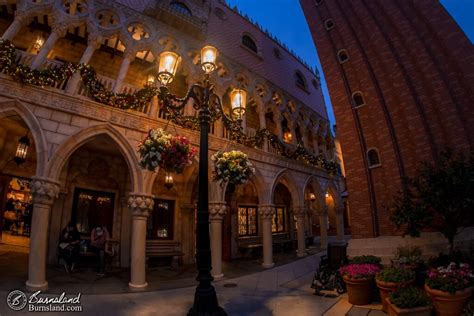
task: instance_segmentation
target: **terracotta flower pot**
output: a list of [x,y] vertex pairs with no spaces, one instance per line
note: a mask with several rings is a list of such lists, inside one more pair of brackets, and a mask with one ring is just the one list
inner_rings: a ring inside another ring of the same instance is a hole
[[361,279],[352,279],[346,276],[343,277],[343,278],[347,288],[348,296],[348,300],[350,304],[357,305],[366,305],[371,303],[372,299],[372,295],[374,287],[374,278],[366,279],[367,278]]
[[462,314],[462,309],[467,303],[472,294],[473,287],[471,287],[461,291],[457,291],[455,294],[451,294],[448,292],[437,290],[432,289],[427,285],[425,283],[425,290],[431,298],[433,302],[434,308],[437,316],[458,316]]
[[386,303],[387,308],[387,312],[389,316],[400,316],[398,315],[407,316],[431,316],[432,308],[431,306],[421,307],[412,308],[408,309],[401,309],[396,306],[392,304],[389,298],[387,298],[383,301]]
[[401,287],[405,287],[414,283],[415,279],[403,282],[387,282],[379,280],[376,279],[376,284],[379,289],[382,303],[382,311],[387,312],[388,305],[387,304],[386,298],[388,298],[389,294],[393,293],[396,289]]

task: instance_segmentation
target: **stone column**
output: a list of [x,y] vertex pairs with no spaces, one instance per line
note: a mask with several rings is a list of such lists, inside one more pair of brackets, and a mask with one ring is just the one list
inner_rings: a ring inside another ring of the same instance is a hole
[[36,69],[40,68],[45,61],[49,53],[53,48],[57,40],[61,38],[64,34],[64,31],[62,30],[57,29],[53,29],[51,33],[45,43],[42,47],[39,52],[34,58],[32,62],[31,69],[35,70]]
[[220,202],[218,203],[209,203],[210,234],[211,244],[211,250],[212,268],[211,273],[213,277],[218,278],[223,277],[222,268],[222,226],[223,220],[227,207],[225,202]]
[[121,66],[117,77],[115,81],[115,86],[114,84],[113,92],[118,93],[120,93],[131,62],[134,58],[137,52],[133,51],[125,51]]
[[58,196],[60,188],[58,182],[50,178],[33,177],[31,183],[30,188],[33,199],[33,214],[31,226],[30,243],[30,248],[28,264],[28,279],[26,283],[27,290],[34,291],[47,289],[48,283],[46,280],[46,260],[49,222],[51,207]]
[[345,243],[344,236],[344,207],[338,207],[336,211],[336,222],[337,238],[337,242],[340,243]]
[[[90,36],[88,41],[88,45],[85,50],[79,62],[81,64],[88,64],[92,57],[94,53],[100,46],[102,41],[102,37],[94,37]],[[65,91],[70,94],[75,94],[79,86],[81,78],[80,73],[76,72],[69,81]]]
[[21,29],[24,23],[25,22],[26,22],[24,18],[20,16],[16,16],[14,20],[7,29],[2,36],[2,39],[11,41],[18,33]]
[[322,250],[327,248],[328,238],[327,226],[328,218],[328,205],[327,207],[326,205],[321,208],[318,213],[320,229],[320,240]]
[[273,216],[275,209],[274,205],[260,205],[258,209],[262,223],[263,248],[263,261],[262,266],[265,268],[270,268],[274,266],[273,258],[272,229],[272,222]]
[[132,215],[132,226],[131,249],[131,265],[130,269],[131,273],[131,278],[129,283],[129,287],[134,288],[143,288],[147,286],[146,277],[146,235],[147,221],[150,211],[152,211],[154,203],[152,196],[141,194],[131,194],[128,199],[128,207]]
[[[259,117],[260,129],[266,128],[266,121],[265,112],[263,107],[259,113]],[[264,141],[262,146],[262,150],[267,151],[268,151],[268,143],[266,138],[264,138]]]
[[[283,135],[282,120],[282,116],[278,111],[276,115],[276,117],[277,135],[280,140],[283,140]],[[274,113],[275,115],[275,112]]]
[[298,257],[302,257],[306,256],[305,230],[305,223],[306,209],[303,207],[295,207],[293,211],[294,216],[296,217],[298,230],[297,228],[297,238],[298,248],[297,255]]
[[148,116],[152,119],[157,119],[158,115],[159,107],[159,101],[157,96],[156,95],[152,97],[150,104],[150,110]]

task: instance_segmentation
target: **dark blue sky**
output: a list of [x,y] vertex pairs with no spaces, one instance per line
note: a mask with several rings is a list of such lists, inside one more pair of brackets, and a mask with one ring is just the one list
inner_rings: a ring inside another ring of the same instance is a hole
[[[311,66],[316,66],[319,70],[321,74],[323,74],[308,27],[298,0],[226,0],[231,7],[236,6],[245,14],[268,30],[291,48]],[[465,32],[472,42],[474,41],[474,0],[441,0],[441,2]],[[326,84],[324,80],[322,80],[323,91],[330,119],[333,125],[335,121],[331,106]]]

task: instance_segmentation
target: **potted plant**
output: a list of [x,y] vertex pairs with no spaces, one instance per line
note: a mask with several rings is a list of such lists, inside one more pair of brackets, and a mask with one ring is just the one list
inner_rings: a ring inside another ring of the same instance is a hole
[[151,129],[148,133],[147,137],[140,143],[138,150],[140,157],[140,166],[144,169],[154,171],[159,167],[169,172],[182,173],[184,169],[187,165],[191,164],[193,159],[197,152],[196,148],[192,147],[188,139],[182,136],[174,136],[159,128],[157,129]]
[[396,251],[393,260],[392,258],[392,263],[394,266],[403,267],[413,270],[420,266],[423,262],[422,255],[422,251],[420,247],[407,245],[405,246],[399,246]]
[[380,270],[380,266],[376,264],[369,264],[364,263],[360,264],[349,264],[342,267],[339,270],[347,287],[349,303],[356,305],[366,305],[371,303],[374,286],[374,280],[375,276]]
[[381,267],[381,258],[376,256],[370,255],[362,255],[360,256],[356,256],[349,259],[349,262],[355,264],[373,264],[377,265]]
[[395,291],[386,298],[385,299],[388,308],[387,311],[389,316],[396,316],[400,315],[407,316],[430,316],[432,309],[430,300],[423,291],[417,288],[412,286],[403,287]]
[[404,268],[390,267],[385,269],[376,275],[376,284],[379,289],[381,298],[382,306],[382,310],[387,313],[387,303],[386,298],[398,288],[405,287],[414,283],[415,279],[415,273],[412,271]]
[[222,181],[223,184],[228,183],[229,192],[232,192],[237,185],[246,183],[255,173],[255,169],[246,154],[240,151],[232,150],[233,151],[225,152],[219,151],[210,158],[214,161],[214,181]]
[[436,269],[431,270],[428,275],[425,285],[425,290],[432,299],[437,316],[456,316],[461,315],[461,312],[471,296],[474,282],[474,276],[469,265],[461,263],[459,264],[452,262],[446,267],[441,266]]

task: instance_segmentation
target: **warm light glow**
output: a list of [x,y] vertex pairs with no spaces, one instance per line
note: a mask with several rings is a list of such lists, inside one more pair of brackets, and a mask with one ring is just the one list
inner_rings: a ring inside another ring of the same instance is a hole
[[309,200],[311,201],[315,201],[316,199],[316,197],[314,193],[310,193],[309,196]]
[[245,90],[236,88],[230,93],[231,104],[232,108],[232,111],[240,120],[242,117],[245,113],[247,92]]
[[19,139],[19,141],[15,155],[14,160],[18,165],[19,165],[25,162],[30,142],[29,138],[26,136],[24,136]]
[[218,53],[216,48],[212,46],[208,45],[204,46],[201,50],[201,63],[203,71],[207,74],[209,74],[213,72],[216,68],[216,63],[217,55]]
[[147,81],[146,79],[147,85],[153,85],[155,82],[155,76],[152,74],[148,74],[147,77]]
[[292,140],[292,136],[291,132],[287,131],[283,134],[284,141],[290,143]]
[[329,198],[330,194],[329,196],[329,193],[326,193],[325,196],[327,198]]
[[33,46],[34,49],[38,51],[41,49],[44,44],[45,40],[43,36],[42,35],[38,35],[38,37],[37,37]]
[[168,190],[172,188],[174,184],[174,181],[173,176],[171,172],[166,172],[165,177],[165,186]]
[[160,54],[160,57],[158,71],[158,79],[162,85],[167,85],[173,81],[176,71],[181,60],[181,57],[177,54],[173,52],[169,51],[165,51]]

